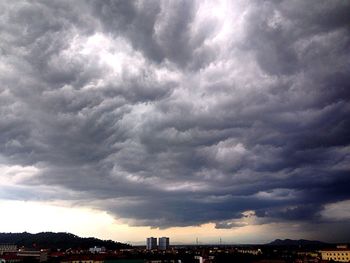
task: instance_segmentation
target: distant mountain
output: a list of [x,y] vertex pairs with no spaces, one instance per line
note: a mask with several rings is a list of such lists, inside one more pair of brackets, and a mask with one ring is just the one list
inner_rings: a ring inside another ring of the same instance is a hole
[[313,245],[321,246],[326,245],[328,244],[320,241],[313,241],[301,239],[299,240],[283,239],[285,240],[277,239],[269,243],[268,244],[268,245],[279,246],[315,246]]
[[43,232],[35,234],[25,232],[21,233],[0,233],[0,243],[8,243],[15,244],[20,247],[23,246],[27,248],[43,248],[58,249],[79,248],[86,249],[94,246],[103,247],[107,249],[114,249],[127,248],[131,247],[130,245],[110,240],[102,240],[95,238],[91,237],[87,238],[82,238],[73,234],[69,233],[63,233]]

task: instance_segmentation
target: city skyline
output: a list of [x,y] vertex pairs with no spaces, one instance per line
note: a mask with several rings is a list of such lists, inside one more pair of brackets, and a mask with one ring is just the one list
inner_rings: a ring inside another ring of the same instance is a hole
[[0,206],[1,216],[0,232],[70,232],[84,237],[91,236],[136,244],[151,236],[170,237],[171,243],[195,243],[196,238],[205,243],[263,243],[279,238],[319,240],[327,242],[349,242],[350,230],[350,106],[350,1],[303,1],[299,0],[235,1],[113,1],[82,0],[72,1],[0,1]]

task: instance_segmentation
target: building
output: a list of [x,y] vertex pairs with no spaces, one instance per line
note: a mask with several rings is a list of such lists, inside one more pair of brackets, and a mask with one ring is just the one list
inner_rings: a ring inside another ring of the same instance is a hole
[[46,250],[25,250],[19,249],[17,253],[17,256],[21,258],[24,261],[33,261],[46,262],[48,259],[48,251]]
[[0,244],[0,255],[1,255],[5,252],[16,252],[17,250],[17,245],[13,244]]
[[158,248],[161,250],[167,250],[169,247],[169,238],[167,237],[160,237],[158,240]]
[[96,254],[97,253],[102,253],[106,252],[106,251],[105,247],[100,247],[94,246],[96,247],[89,248],[89,252],[92,253]]
[[158,248],[157,247],[157,238],[151,237],[150,237],[146,239],[146,249],[150,250]]
[[237,249],[238,254],[239,253],[246,254],[258,255],[262,254],[262,252],[260,248],[259,249],[247,248],[239,248],[241,249]]
[[102,257],[98,255],[72,255],[60,261],[62,263],[101,263],[105,262],[103,258],[104,257]]
[[18,256],[17,257],[17,252],[5,252],[5,254],[1,255],[0,258],[1,263],[12,263],[21,262],[24,260]]
[[325,249],[320,251],[322,260],[331,260],[341,262],[349,262],[350,260],[350,249],[345,246],[337,246],[337,248],[331,249]]

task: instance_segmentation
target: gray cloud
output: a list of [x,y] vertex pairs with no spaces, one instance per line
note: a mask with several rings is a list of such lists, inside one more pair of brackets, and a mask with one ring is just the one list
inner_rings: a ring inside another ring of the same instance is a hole
[[[236,2],[215,11],[219,3],[208,6],[201,2],[177,1],[164,2],[112,1],[77,1],[21,2],[1,3],[0,64],[0,143],[1,163],[7,165],[34,166],[39,172],[17,181],[12,195],[4,194],[2,198],[27,199],[30,186],[58,188],[57,194],[38,191],[32,198],[70,199],[83,205],[93,204],[96,208],[104,209],[134,225],[148,225],[154,227],[184,226],[215,222],[218,229],[244,226],[245,211],[254,211],[255,219],[248,224],[266,224],[270,222],[298,222],[302,224],[327,223],[321,215],[325,205],[350,199],[346,187],[349,183],[349,82],[349,4],[345,1],[292,1]],[[62,196],[65,190],[72,194]]]

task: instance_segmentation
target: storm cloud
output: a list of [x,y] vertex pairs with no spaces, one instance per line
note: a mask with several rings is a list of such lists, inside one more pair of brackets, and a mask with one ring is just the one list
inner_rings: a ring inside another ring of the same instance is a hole
[[298,222],[302,224],[341,224],[350,219],[339,212],[337,219],[324,216],[327,207],[346,203],[350,198],[348,187],[350,183],[350,59],[350,1],[114,1],[0,1],[0,149],[3,184],[0,198],[24,200],[65,200],[107,211],[131,225],[161,227],[198,225],[211,222],[219,228],[241,227],[247,224],[267,224],[273,222]]

